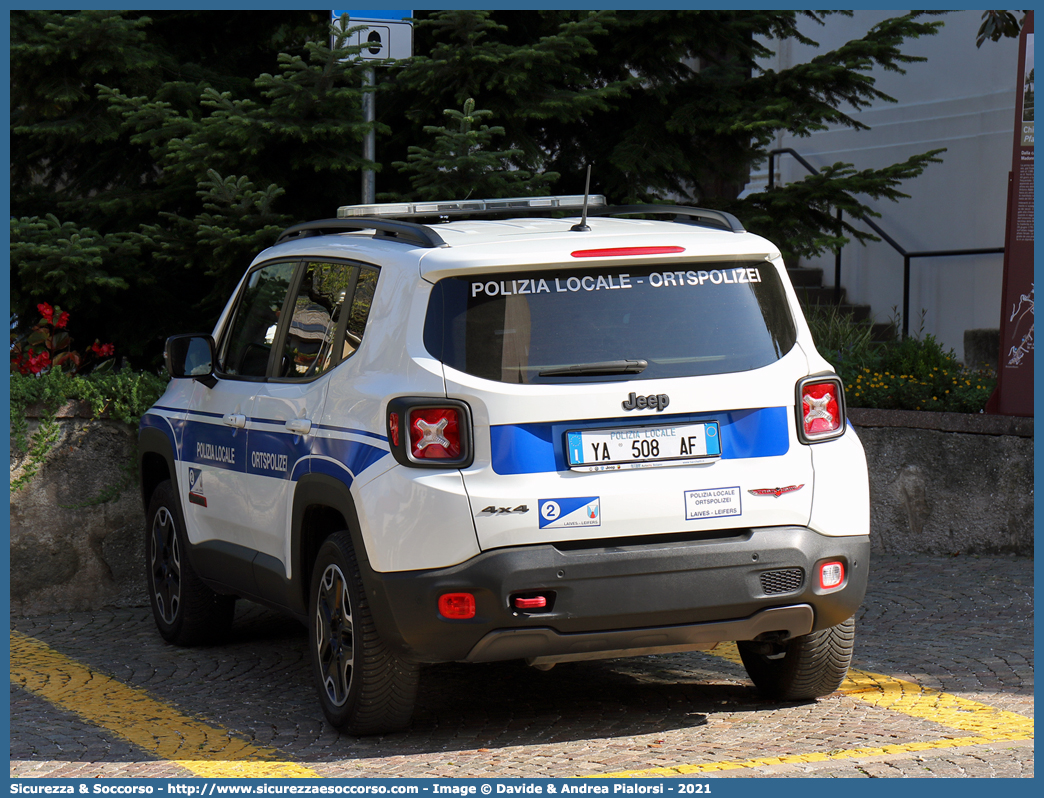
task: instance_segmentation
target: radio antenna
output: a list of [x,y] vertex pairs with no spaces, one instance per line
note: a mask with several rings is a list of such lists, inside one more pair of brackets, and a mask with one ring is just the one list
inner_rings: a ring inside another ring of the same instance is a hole
[[589,162],[587,169],[583,209],[582,214],[582,218],[580,223],[571,227],[571,231],[582,232],[588,232],[592,229],[586,223],[588,208],[591,168],[593,168]]

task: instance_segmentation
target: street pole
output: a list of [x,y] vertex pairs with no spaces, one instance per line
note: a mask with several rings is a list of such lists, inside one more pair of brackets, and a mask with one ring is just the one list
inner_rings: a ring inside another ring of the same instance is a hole
[[[363,84],[364,91],[362,101],[363,120],[370,126],[363,141],[363,159],[374,163],[376,159],[375,143],[375,69],[371,67],[366,69],[364,73]],[[371,169],[365,168],[362,173],[361,191],[363,204],[373,204],[375,200],[375,172]]]

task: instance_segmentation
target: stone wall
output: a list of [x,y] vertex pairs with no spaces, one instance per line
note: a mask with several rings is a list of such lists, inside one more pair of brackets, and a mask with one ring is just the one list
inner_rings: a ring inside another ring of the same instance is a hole
[[870,474],[872,543],[874,550],[892,553],[959,554],[1033,554],[1034,472],[1032,419],[964,414],[852,409],[849,414],[866,451]]
[[[35,476],[11,496],[10,566],[11,570],[11,611],[20,615],[70,610],[85,610],[113,604],[141,603],[144,596],[143,534],[144,522],[137,480],[135,476],[136,432],[126,424],[105,420],[94,421],[67,417],[58,420],[58,436]],[[11,449],[11,482],[23,475],[27,457]],[[29,434],[36,432],[38,421],[29,420]]]
[[[850,416],[867,452],[871,487],[871,534],[874,551],[912,554],[1033,554],[1033,420],[1002,417],[851,409]],[[58,420],[58,438],[34,479],[11,496],[11,612],[28,615],[145,602],[143,551],[144,515],[133,470],[136,442],[135,431],[122,423],[68,417]],[[11,479],[24,473],[26,457],[11,451]]]

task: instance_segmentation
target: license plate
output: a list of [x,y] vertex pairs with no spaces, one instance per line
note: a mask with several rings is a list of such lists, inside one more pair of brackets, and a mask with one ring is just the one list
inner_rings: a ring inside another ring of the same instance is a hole
[[609,429],[575,430],[566,433],[567,457],[570,469],[588,471],[615,470],[701,463],[721,457],[721,449],[718,422],[712,421],[677,425],[624,427]]

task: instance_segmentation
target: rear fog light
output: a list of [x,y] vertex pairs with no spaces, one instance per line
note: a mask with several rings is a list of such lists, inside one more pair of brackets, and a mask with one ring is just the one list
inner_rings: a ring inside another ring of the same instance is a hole
[[474,618],[476,614],[476,604],[474,596],[469,593],[450,593],[439,596],[438,605],[439,612],[445,619],[462,620]]

